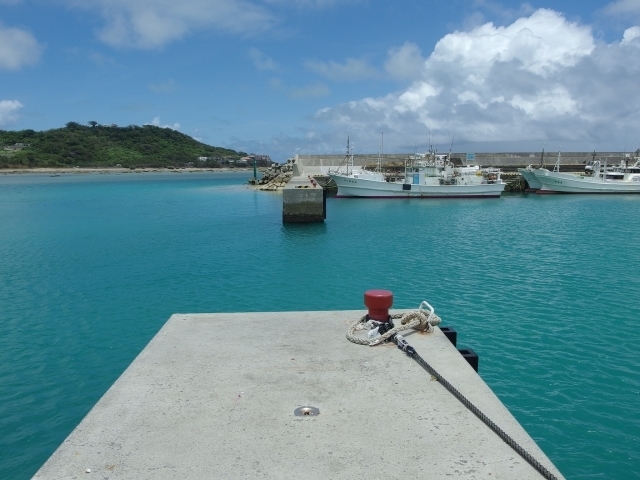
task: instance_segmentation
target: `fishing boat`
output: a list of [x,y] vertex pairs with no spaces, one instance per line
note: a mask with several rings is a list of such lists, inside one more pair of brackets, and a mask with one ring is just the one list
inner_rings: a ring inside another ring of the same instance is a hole
[[538,170],[530,165],[525,168],[518,168],[518,171],[525,180],[528,186],[525,191],[530,192],[534,192],[542,188],[542,184],[537,178],[535,170]]
[[[624,158],[618,166],[608,167],[606,160],[603,165],[599,160],[590,165],[583,174],[564,173],[559,171],[559,164],[560,158],[559,156],[553,171],[542,169],[536,170],[536,177],[541,182],[542,188],[536,192],[541,194],[550,193],[640,193],[640,157],[631,160]],[[629,164],[634,161],[633,165]]]
[[544,148],[543,146],[539,168],[534,168],[531,164],[525,168],[519,168],[518,171],[527,183],[528,188],[525,190],[528,192],[534,192],[542,188],[542,185],[536,176],[536,170],[543,167],[544,152]]
[[476,165],[454,165],[449,155],[437,155],[432,151],[422,156],[415,155],[405,160],[404,178],[395,180],[388,178],[382,173],[380,156],[376,169],[371,171],[353,166],[353,156],[348,139],[347,148],[347,159],[344,172],[340,168],[328,174],[338,187],[337,197],[396,198],[452,198],[499,197],[506,185],[502,180],[500,170],[493,168],[481,168]]

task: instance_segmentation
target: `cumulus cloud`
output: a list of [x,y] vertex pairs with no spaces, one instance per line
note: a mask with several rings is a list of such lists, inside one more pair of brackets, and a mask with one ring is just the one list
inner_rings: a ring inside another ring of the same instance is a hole
[[249,55],[254,65],[257,69],[261,71],[268,70],[275,71],[277,68],[277,66],[273,59],[262,52],[256,48],[251,48],[249,51]]
[[313,61],[305,61],[304,66],[308,69],[328,79],[335,81],[357,81],[370,78],[374,78],[379,76],[379,72],[365,60],[360,59],[348,58],[345,63]]
[[31,33],[18,28],[5,27],[0,24],[0,68],[11,70],[17,70],[26,65],[31,65],[36,63],[39,59],[42,52],[43,48]]
[[584,144],[585,149],[619,135],[626,130],[640,130],[640,98],[637,94],[637,80],[640,74],[640,27],[629,27],[620,40],[609,44],[595,41],[589,26],[569,21],[559,13],[548,9],[540,9],[526,17],[522,17],[505,26],[487,23],[465,31],[456,31],[441,38],[428,58],[423,60],[418,46],[407,44],[390,51],[385,69],[399,78],[414,79],[407,88],[381,97],[361,99],[317,111],[315,118],[329,129],[350,131],[364,143],[376,144],[377,132],[384,131],[389,146],[407,147],[425,138],[428,126],[438,141],[445,143],[455,133],[456,141],[478,143],[492,142],[557,140]]
[[175,123],[172,125],[165,124],[161,124],[160,117],[159,118],[158,116],[153,118],[153,119],[150,123],[146,123],[143,125],[151,125],[156,126],[162,128],[168,128],[174,130],[179,130],[180,128],[180,123]]
[[498,62],[517,62],[521,69],[540,75],[545,76],[560,68],[575,65],[579,59],[589,54],[595,47],[590,28],[569,22],[558,13],[550,10],[540,9],[529,17],[519,19],[507,27],[496,27],[491,23],[487,23],[468,32],[456,32],[447,35],[437,43],[430,60],[445,62],[454,62],[466,69],[472,69],[486,73]]
[[82,0],[67,0],[71,5],[81,8],[99,10],[106,24],[98,33],[98,37],[104,42],[115,47],[130,47],[144,49],[150,49],[160,47],[168,43],[182,38],[196,31],[208,29],[220,32],[245,35],[256,34],[266,31],[276,23],[276,18],[264,7],[248,0],[182,0],[178,2],[171,0],[95,0],[89,3]]
[[23,108],[23,105],[19,101],[15,100],[0,100],[0,125],[4,125],[12,123],[17,120],[17,113],[19,109]]
[[618,0],[607,5],[604,9],[604,13],[611,15],[617,15],[640,14],[640,3],[636,0]]
[[623,35],[622,44],[630,44],[635,43],[640,45],[637,41],[640,37],[640,27],[635,26],[625,30]]
[[385,64],[385,71],[393,78],[404,80],[414,80],[421,77],[422,75],[426,59],[422,57],[421,49],[417,45],[407,42],[399,48],[391,48],[388,52],[388,58]]

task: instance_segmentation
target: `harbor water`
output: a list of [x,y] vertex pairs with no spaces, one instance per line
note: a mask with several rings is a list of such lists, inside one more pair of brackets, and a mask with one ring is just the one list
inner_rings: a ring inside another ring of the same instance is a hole
[[[0,435],[0,478],[26,479],[32,476],[156,333],[172,313],[362,309],[362,292],[373,287],[393,290],[396,308],[413,308],[426,299],[447,324],[457,328],[459,348],[471,347],[480,355],[480,375],[567,478],[620,479],[640,478],[640,342],[639,259],[635,240],[640,237],[640,196],[545,196],[522,194],[492,199],[404,200],[328,199],[325,224],[282,224],[282,195],[255,191],[244,185],[251,173],[236,173],[186,173],[22,175],[0,175]],[[277,335],[279,325],[267,325],[264,335]],[[429,409],[416,392],[415,407]]]

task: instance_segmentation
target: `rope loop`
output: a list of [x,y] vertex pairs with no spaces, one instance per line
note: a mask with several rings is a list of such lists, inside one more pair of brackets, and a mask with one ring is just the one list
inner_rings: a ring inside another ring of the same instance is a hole
[[[346,334],[347,339],[353,343],[362,345],[375,346],[383,343],[400,332],[411,329],[414,329],[428,333],[433,332],[433,326],[438,325],[441,321],[440,317],[435,314],[433,308],[426,302],[422,302],[418,310],[401,314],[396,314],[390,315],[391,319],[400,319],[400,325],[392,328],[383,334],[372,338],[365,338],[354,335],[356,331],[365,330],[372,330],[379,327],[384,322],[377,322],[368,319],[368,315],[363,316],[351,325]],[[430,308],[428,313],[421,308],[425,304]]]

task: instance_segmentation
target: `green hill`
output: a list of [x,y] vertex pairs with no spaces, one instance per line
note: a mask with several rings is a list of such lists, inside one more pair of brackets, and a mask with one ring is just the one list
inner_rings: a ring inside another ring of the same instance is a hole
[[[112,167],[119,164],[123,167],[153,167],[184,166],[192,163],[196,166],[209,167],[217,167],[247,155],[246,153],[204,144],[184,134],[174,130],[150,125],[119,127],[115,125],[103,126],[90,122],[91,126],[84,126],[74,122],[70,122],[63,128],[37,132],[33,130],[11,131],[0,130],[0,168],[21,167]],[[207,161],[200,161],[197,157],[207,157]]]

